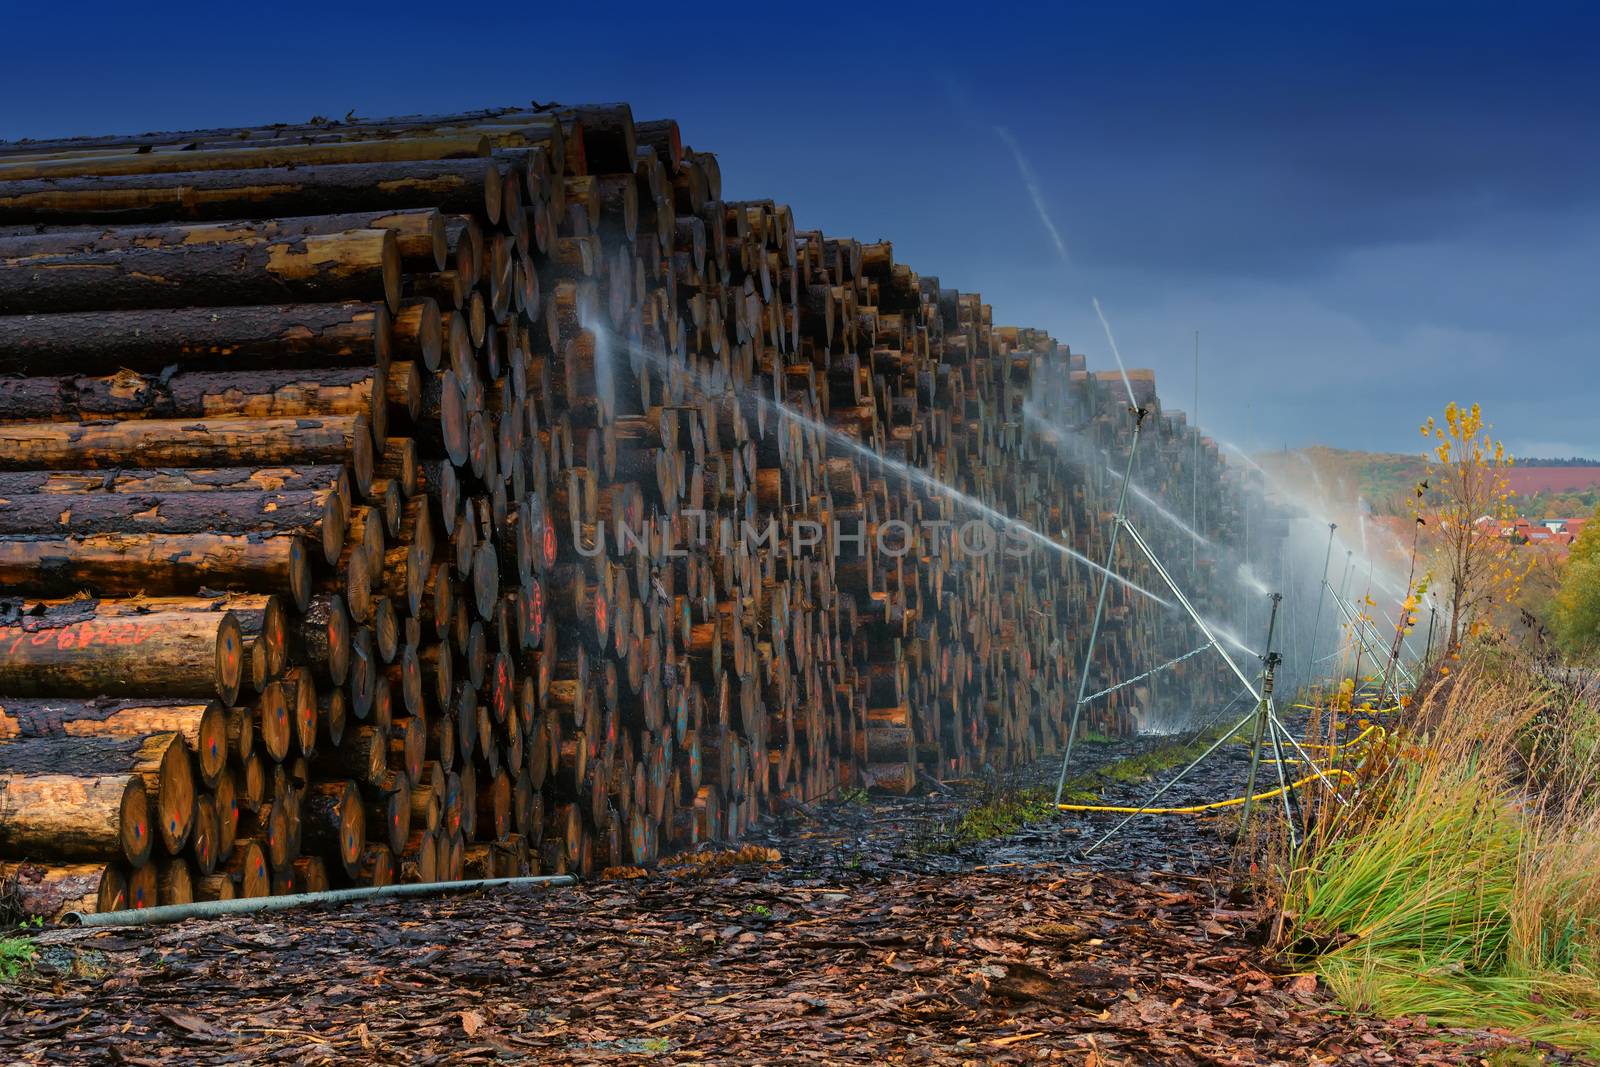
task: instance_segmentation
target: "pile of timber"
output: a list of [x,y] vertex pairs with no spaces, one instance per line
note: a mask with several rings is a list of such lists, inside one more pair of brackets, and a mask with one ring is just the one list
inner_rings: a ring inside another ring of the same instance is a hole
[[[684,147],[674,121],[636,122],[625,104],[0,144],[0,884],[39,915],[368,884],[604,869],[743,833],[764,810],[862,786],[906,792],[918,779],[1021,764],[1062,744],[1094,602],[1095,572],[1044,541],[1099,559],[1131,426],[1122,377],[1098,374],[1042,331],[993,325],[989,304],[894,261],[891,245],[823,237],[772,200],[725,201],[716,157]],[[1215,448],[1155,399],[1153,379],[1134,374],[1148,417],[1140,483],[1185,501],[1198,478],[1206,534],[1225,544],[1238,520]],[[1135,673],[1194,644],[1181,619],[1121,584],[1112,586],[1096,683]],[[1084,728],[1126,733],[1167,687],[1202,700],[1216,672],[1193,660],[1176,677],[1120,690],[1090,707]],[[998,512],[1038,531],[989,551],[969,522]],[[1203,559],[1189,577],[1201,602],[1218,595]],[[1150,531],[1187,573],[1188,543]]]

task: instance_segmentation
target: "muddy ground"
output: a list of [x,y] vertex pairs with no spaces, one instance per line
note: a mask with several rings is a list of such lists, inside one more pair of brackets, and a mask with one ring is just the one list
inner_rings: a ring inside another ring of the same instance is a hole
[[[1049,819],[993,839],[975,836],[995,813],[1015,813],[1023,787],[1055,784],[1053,760],[1008,781],[979,780],[931,787],[908,799],[841,797],[767,821],[738,863],[691,865],[566,889],[513,891],[156,927],[43,933],[35,972],[0,990],[0,1062],[177,1063],[657,1063],[661,1064],[1320,1063],[1540,1062],[1542,1052],[1489,1033],[1444,1032],[1419,1020],[1378,1021],[1344,1015],[1311,976],[1289,973],[1259,948],[1265,919],[1237,889],[1226,819],[1146,816],[1087,860],[1080,854],[1113,820],[1100,814]],[[1245,778],[1245,746],[1229,745],[1162,801],[1178,804],[1237,794]],[[1081,768],[1106,767],[1150,747],[1148,742],[1083,746]],[[1142,802],[1152,784],[1113,782],[1104,793],[1110,803]]]

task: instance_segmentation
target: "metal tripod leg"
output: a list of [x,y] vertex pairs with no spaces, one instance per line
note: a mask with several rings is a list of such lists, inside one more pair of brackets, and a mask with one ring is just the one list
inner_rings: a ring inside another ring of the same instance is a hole
[[1270,723],[1270,702],[1279,655],[1272,649],[1277,613],[1282,600],[1281,594],[1274,593],[1267,632],[1264,659],[1264,669],[1261,694],[1258,700],[1258,713],[1251,744],[1250,762],[1240,827],[1241,836],[1247,827],[1253,804],[1263,740]]
[[[1145,555],[1154,569],[1172,591],[1176,600],[1188,613],[1197,626],[1211,641],[1224,662],[1240,682],[1248,695],[1257,700],[1262,696],[1234,661],[1221,646],[1212,630],[1199,614],[1131,522],[1123,520],[1130,538]],[[1333,792],[1342,805],[1346,803],[1332,782],[1313,763],[1313,768],[1320,781]],[[1310,760],[1301,749],[1301,756]],[[1275,717],[1269,707],[1269,717]],[[1291,739],[1298,751],[1300,746]]]
[[1279,785],[1279,795],[1284,814],[1291,854],[1298,847],[1294,816],[1288,780],[1286,776],[1283,752],[1279,739],[1282,732],[1272,708],[1270,696],[1267,700],[1269,726]]
[[1250,712],[1240,720],[1171,780],[1160,787],[1138,811],[1129,814],[1121,821],[1086,850],[1084,856],[1092,853],[1124,827],[1134,818],[1148,810],[1168,790],[1182,780],[1205,760],[1249,723],[1252,717],[1258,715],[1258,709],[1252,708]]
[[1075,701],[1064,747],[1063,757],[1054,802],[1059,805],[1066,784],[1074,742],[1087,690],[1089,675],[1103,617],[1119,534],[1124,524],[1128,494],[1146,410],[1139,408],[1129,408],[1134,420],[1133,435],[1113,526],[1108,542],[1106,562],[1102,572],[1097,600]]

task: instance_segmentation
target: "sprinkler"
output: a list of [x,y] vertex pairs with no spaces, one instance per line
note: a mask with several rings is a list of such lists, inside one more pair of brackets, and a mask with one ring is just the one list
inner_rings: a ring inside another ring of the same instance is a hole
[[1281,593],[1273,593],[1267,633],[1267,652],[1263,658],[1264,668],[1261,699],[1258,704],[1251,745],[1250,763],[1240,826],[1241,839],[1248,825],[1251,812],[1264,736],[1268,726],[1268,711],[1274,683],[1275,670],[1281,661],[1281,656],[1271,649],[1277,615],[1282,599]]

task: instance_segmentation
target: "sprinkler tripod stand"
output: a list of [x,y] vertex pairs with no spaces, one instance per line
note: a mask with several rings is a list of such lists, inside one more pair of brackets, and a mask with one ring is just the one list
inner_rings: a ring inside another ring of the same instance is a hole
[[1283,769],[1284,761],[1274,714],[1273,695],[1276,668],[1282,661],[1281,654],[1272,648],[1273,633],[1282,595],[1273,592],[1267,639],[1267,649],[1263,657],[1264,666],[1262,688],[1251,745],[1250,763],[1239,831],[1241,838],[1246,832],[1252,810],[1264,736],[1269,732],[1280,786],[1279,796],[1283,802],[1291,849],[1295,847],[1293,814]]
[[1102,571],[1095,609],[1079,681],[1079,686],[1067,735],[1054,803],[1060,804],[1068,774],[1073,747],[1082,709],[1086,701],[1089,675],[1104,614],[1109,584],[1114,565],[1119,533],[1125,524],[1127,501],[1144,420],[1149,410],[1129,404],[1129,413],[1133,420],[1133,430],[1126,468],[1121,487],[1113,526],[1109,537],[1104,567]]
[[1261,748],[1268,726],[1268,707],[1273,689],[1275,670],[1282,657],[1270,648],[1277,612],[1282,599],[1281,594],[1274,593],[1268,629],[1267,651],[1264,656],[1264,669],[1261,698],[1258,704],[1251,744],[1250,764],[1241,821],[1241,834],[1248,822],[1252,806],[1260,760]]
[[[1059,808],[1069,769],[1072,749],[1083,706],[1088,698],[1088,678],[1101,625],[1120,532],[1125,532],[1171,591],[1175,599],[1205,636],[1207,647],[1215,650],[1255,703],[1249,712],[1173,779],[1161,787],[1140,810],[1130,814],[1084,852],[1086,856],[1101,845],[1247,725],[1255,717],[1270,734],[1275,753],[1279,756],[1276,764],[1286,816],[1290,814],[1280,741],[1286,741],[1342,805],[1347,803],[1333,783],[1282,724],[1271,702],[1270,684],[1264,697],[1229,655],[1216,635],[1127,516],[1127,496],[1146,411],[1130,403],[1128,410],[1133,419],[1133,436],[1108,548],[1087,647],[1054,801]],[[1269,655],[1280,595],[1275,593],[1268,635]],[[1257,738],[1256,757],[1260,754]]]
[[[1268,636],[1269,647],[1262,657],[1266,669],[1262,689],[1258,692],[1223,649],[1174,585],[1174,592],[1212,642],[1214,647],[1254,699],[1253,707],[1177,775],[1157,789],[1139,809],[1127,815],[1085,850],[1083,856],[1090,855],[1118,833],[1140,814],[1154,807],[1157,801],[1254,720],[1257,729],[1252,744],[1251,785],[1245,796],[1254,796],[1254,777],[1258,767],[1263,740],[1269,740],[1273,747],[1280,796],[1291,838],[1291,848],[1295,846],[1293,818],[1289,797],[1290,789],[1285,775],[1282,742],[1287,742],[1342,805],[1348,803],[1289,732],[1278,716],[1272,698],[1273,677],[1282,657],[1270,647],[1281,594],[1274,593]],[[1172,584],[1163,567],[1151,556],[1152,565]],[[1149,554],[1139,535],[1130,529],[1133,539]],[[1248,818],[1248,799],[1244,819]]]

